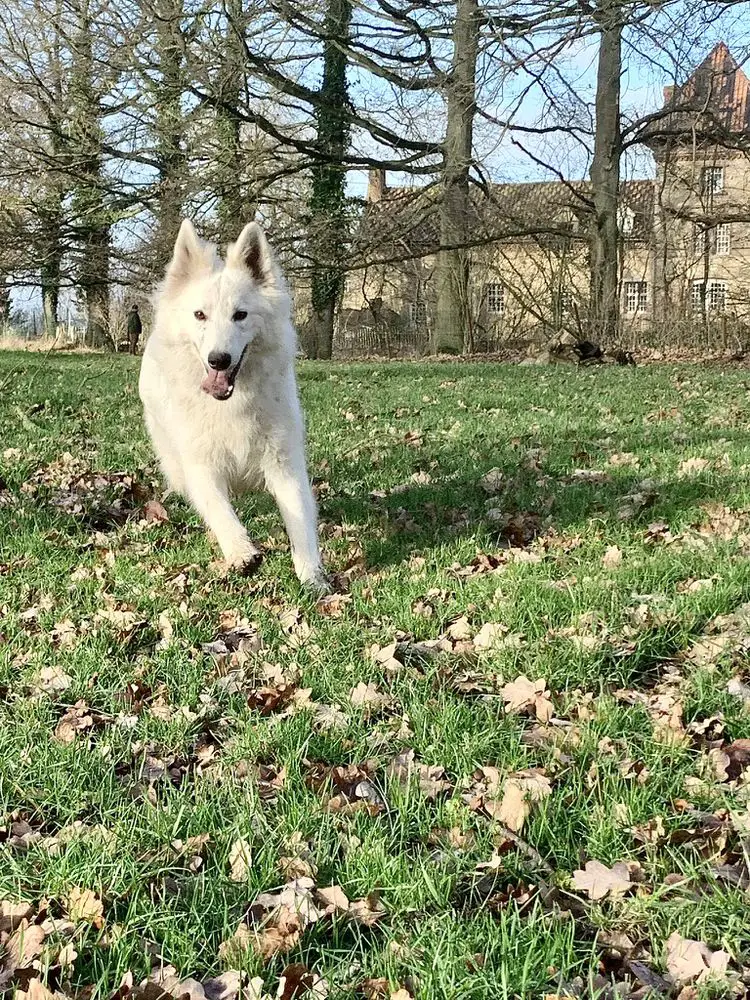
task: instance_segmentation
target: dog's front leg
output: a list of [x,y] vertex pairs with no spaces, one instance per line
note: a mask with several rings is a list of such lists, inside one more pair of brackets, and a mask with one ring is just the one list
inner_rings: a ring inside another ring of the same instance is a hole
[[254,572],[262,563],[262,554],[253,543],[233,508],[229,498],[227,486],[213,470],[205,466],[195,466],[186,471],[186,491],[190,500],[216,538],[225,560],[229,568],[247,574]]
[[303,585],[311,587],[320,592],[330,592],[330,585],[323,568],[319,549],[316,506],[308,478],[304,458],[296,454],[281,462],[275,457],[266,463],[264,470],[266,487],[274,498],[282,515],[290,542],[293,562],[296,574]]

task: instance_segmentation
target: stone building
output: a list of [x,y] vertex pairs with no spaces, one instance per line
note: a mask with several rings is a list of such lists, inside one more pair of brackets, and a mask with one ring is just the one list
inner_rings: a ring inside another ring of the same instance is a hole
[[[719,43],[682,86],[665,88],[663,109],[643,119],[637,138],[654,154],[654,179],[628,180],[621,184],[619,211],[621,240],[620,259],[621,342],[627,346],[653,342],[746,342],[750,336],[750,83],[724,43]],[[589,283],[587,234],[592,210],[589,184],[581,180],[490,185],[472,201],[471,316],[470,345],[481,351],[513,342],[544,340],[565,329],[576,334],[584,329]],[[389,188],[383,171],[372,171],[358,240],[363,248],[376,248],[376,262],[347,274],[336,341],[338,349],[395,353],[420,353],[426,346],[436,298],[433,276],[438,238],[437,187]]]

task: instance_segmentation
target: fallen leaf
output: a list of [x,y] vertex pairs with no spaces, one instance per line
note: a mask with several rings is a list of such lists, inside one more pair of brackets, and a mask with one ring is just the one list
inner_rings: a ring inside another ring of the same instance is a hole
[[356,922],[368,927],[372,926],[382,918],[386,912],[380,903],[377,894],[371,893],[367,897],[357,900],[351,902],[348,911],[350,917]]
[[532,682],[521,674],[516,680],[505,685],[500,691],[508,712],[523,712],[530,711],[543,723],[549,721],[553,714],[553,707],[550,697],[550,693],[546,689],[546,682],[543,678]]
[[516,833],[520,832],[534,805],[550,795],[552,788],[550,781],[542,771],[530,769],[525,771],[517,772],[507,778],[504,784],[502,798],[499,802],[486,798],[483,803],[485,811],[492,817]]
[[666,963],[668,971],[678,985],[694,982],[704,982],[712,977],[726,980],[730,956],[724,951],[720,950],[715,952],[702,942],[684,938],[677,932],[673,932],[666,943]]
[[37,690],[48,695],[54,695],[66,690],[71,686],[72,680],[61,667],[57,666],[43,667],[39,674],[36,686]]
[[360,682],[350,691],[350,700],[353,706],[379,710],[389,707],[393,704],[393,699],[388,695],[379,690],[376,684],[369,682],[368,683]]
[[693,457],[683,461],[679,464],[677,474],[679,478],[687,478],[699,475],[707,469],[711,464],[709,460],[702,458]]
[[252,865],[252,858],[251,847],[247,840],[239,837],[232,845],[228,857],[230,868],[230,879],[235,882],[244,882],[246,881]]
[[502,471],[498,468],[493,468],[486,473],[479,481],[481,488],[488,494],[493,495],[502,491],[505,477]]
[[277,1000],[292,1000],[303,995],[309,995],[314,998],[328,998],[328,986],[324,979],[310,970],[304,964],[294,963],[284,969],[281,976],[277,992]]
[[145,504],[143,510],[143,515],[146,521],[154,523],[163,523],[169,521],[169,516],[167,511],[160,501],[153,499],[149,499]]
[[330,886],[316,889],[316,897],[323,905],[325,913],[332,913],[348,912],[350,905],[348,898],[340,886]]
[[576,889],[586,892],[591,900],[600,900],[608,896],[615,896],[623,894],[632,887],[628,866],[622,862],[617,862],[610,869],[599,861],[593,860],[587,862],[584,870],[575,870],[573,876],[573,884]]
[[5,943],[5,953],[3,957],[4,972],[11,974],[17,970],[28,967],[41,953],[47,935],[44,928],[36,924],[29,924],[27,920],[22,920]]
[[414,751],[410,749],[399,755],[391,762],[387,770],[388,775],[396,779],[404,786],[408,786],[412,778],[416,776],[420,790],[428,800],[436,799],[439,795],[450,793],[453,789],[453,784],[448,780],[444,769],[440,766],[428,765],[415,760]]
[[5,899],[0,900],[0,933],[13,931],[19,926],[22,921],[27,920],[32,916],[34,909],[33,904],[26,902],[15,902]]
[[621,549],[616,546],[609,546],[606,550],[602,559],[602,565],[607,569],[613,569],[621,564],[623,559],[623,554]]
[[71,890],[65,900],[66,911],[73,922],[90,923],[98,927],[102,925],[104,910],[102,901],[92,890],[76,887]]

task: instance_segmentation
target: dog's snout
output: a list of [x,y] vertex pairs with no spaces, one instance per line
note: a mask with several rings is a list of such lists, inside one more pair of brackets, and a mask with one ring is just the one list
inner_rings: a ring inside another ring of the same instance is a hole
[[231,361],[231,356],[229,353],[217,351],[211,351],[208,355],[208,363],[210,367],[218,371],[223,371],[230,367]]

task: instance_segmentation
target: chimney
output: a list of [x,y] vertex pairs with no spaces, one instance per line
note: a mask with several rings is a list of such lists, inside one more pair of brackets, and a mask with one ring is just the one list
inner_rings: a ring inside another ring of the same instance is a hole
[[672,101],[675,89],[673,85],[669,85],[663,87],[663,96],[664,104],[667,105]]
[[369,169],[368,174],[367,203],[374,204],[380,202],[386,191],[386,174],[385,170],[381,168]]

